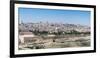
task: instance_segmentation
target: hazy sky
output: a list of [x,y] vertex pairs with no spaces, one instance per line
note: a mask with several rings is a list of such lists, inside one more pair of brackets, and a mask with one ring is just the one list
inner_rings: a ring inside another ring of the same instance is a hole
[[61,10],[47,9],[43,9],[29,8],[19,8],[18,10],[19,14],[18,12],[19,16],[19,20],[25,22],[25,23],[30,22],[34,22],[34,23],[42,21],[43,22],[47,22],[47,21],[51,23],[64,23],[77,24],[88,25],[89,27],[90,23],[90,11],[84,11],[80,10],[82,11],[78,10]]

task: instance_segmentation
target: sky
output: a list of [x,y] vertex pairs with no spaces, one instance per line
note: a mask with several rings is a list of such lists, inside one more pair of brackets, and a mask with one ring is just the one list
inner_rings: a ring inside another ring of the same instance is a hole
[[32,8],[18,8],[18,11],[19,21],[26,23],[31,22],[35,23],[42,22],[57,23],[62,23],[77,24],[86,25],[90,26],[90,11],[76,10],[65,10],[51,9],[46,9]]

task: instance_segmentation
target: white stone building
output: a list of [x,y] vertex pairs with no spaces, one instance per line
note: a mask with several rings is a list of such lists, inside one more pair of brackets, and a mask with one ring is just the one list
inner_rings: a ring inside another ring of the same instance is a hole
[[34,41],[34,39],[35,35],[31,32],[21,32],[20,31],[19,36],[20,43],[25,43],[30,42],[30,43]]

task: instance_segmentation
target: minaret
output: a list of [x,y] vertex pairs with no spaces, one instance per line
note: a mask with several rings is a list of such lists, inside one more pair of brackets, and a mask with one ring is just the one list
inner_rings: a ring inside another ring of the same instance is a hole
[[22,19],[20,23],[23,24],[24,24],[23,21]]

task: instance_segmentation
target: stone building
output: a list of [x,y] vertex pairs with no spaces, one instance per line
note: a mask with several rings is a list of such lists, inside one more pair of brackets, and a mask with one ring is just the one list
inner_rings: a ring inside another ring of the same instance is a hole
[[19,39],[20,43],[31,43],[35,41],[34,37],[36,36],[31,32],[19,32]]

